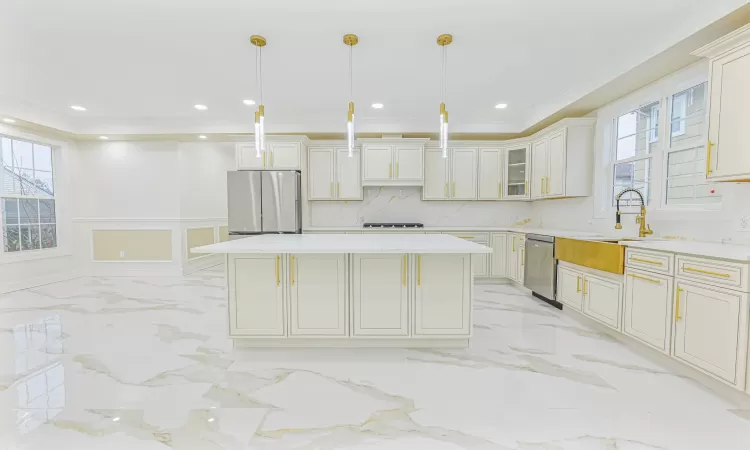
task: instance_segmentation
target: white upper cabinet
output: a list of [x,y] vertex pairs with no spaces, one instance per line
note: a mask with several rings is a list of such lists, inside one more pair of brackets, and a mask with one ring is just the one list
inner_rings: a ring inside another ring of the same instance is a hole
[[530,145],[520,145],[522,146],[508,147],[503,150],[504,156],[504,183],[503,195],[504,199],[529,199],[528,185],[530,174]]
[[449,165],[448,167],[449,158],[443,158],[441,149],[426,149],[424,159],[424,173],[425,171],[424,186],[422,192],[422,196],[423,200],[445,200],[449,199],[448,185],[449,183]]
[[717,181],[750,181],[750,129],[747,125],[750,121],[750,85],[747,80],[750,79],[750,25],[746,25],[696,51],[694,55],[710,58],[709,84],[710,88],[709,99],[708,154],[706,172],[708,178]]
[[451,198],[458,200],[475,200],[477,196],[477,162],[478,150],[475,148],[457,148],[452,150],[451,175]]
[[267,168],[275,170],[299,170],[301,165],[300,162],[301,144],[297,142],[272,142],[268,144],[268,155]]
[[545,184],[545,196],[557,197],[565,195],[565,186],[566,170],[565,163],[566,159],[565,142],[566,129],[562,129],[549,136],[547,151],[548,151],[547,170],[547,176]]
[[398,180],[421,181],[423,178],[423,147],[411,145],[395,145],[395,171],[394,178]]
[[348,149],[336,149],[336,190],[335,192],[337,200],[363,200],[363,191],[361,179],[361,150],[355,148],[351,157],[349,155]]
[[498,200],[502,198],[503,176],[502,177],[503,167],[503,153],[501,149],[493,148],[479,148],[478,179],[478,200]]
[[549,138],[546,137],[536,141],[532,145],[532,166],[531,189],[531,198],[536,199],[544,197],[546,194],[546,182],[548,171],[548,158]]
[[334,200],[334,188],[335,170],[334,172],[335,150],[332,148],[310,148],[308,152],[308,196],[309,200]]
[[361,182],[361,158],[361,149],[355,148],[352,157],[348,157],[348,150],[344,148],[333,148],[311,147],[308,151],[308,168],[307,172],[308,184],[308,199],[312,201],[317,200],[360,200],[364,197]]
[[262,155],[258,158],[254,144],[240,143],[236,145],[236,152],[237,168],[241,170],[261,170],[265,169],[266,159]]
[[362,185],[367,186],[423,186],[423,161],[424,143],[429,139],[363,139],[362,154]]

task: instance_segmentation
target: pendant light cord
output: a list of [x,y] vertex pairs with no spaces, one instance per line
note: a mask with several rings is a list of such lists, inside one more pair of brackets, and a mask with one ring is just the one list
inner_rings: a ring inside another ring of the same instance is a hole
[[260,100],[259,104],[262,105],[263,103],[263,96],[262,73],[262,47],[256,45],[256,87],[259,92],[259,100]]
[[445,103],[447,91],[447,45],[443,45],[442,66],[442,78],[441,95],[441,99],[442,103]]
[[353,58],[352,45],[349,45],[349,70],[350,92],[350,102],[353,102]]

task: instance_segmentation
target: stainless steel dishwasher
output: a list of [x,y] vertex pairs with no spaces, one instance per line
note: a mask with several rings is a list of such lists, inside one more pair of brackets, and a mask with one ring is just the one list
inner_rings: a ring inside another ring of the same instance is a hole
[[562,310],[562,304],[556,301],[556,261],[554,255],[554,237],[550,236],[531,234],[527,234],[525,249],[524,282],[524,286],[532,291],[534,296]]

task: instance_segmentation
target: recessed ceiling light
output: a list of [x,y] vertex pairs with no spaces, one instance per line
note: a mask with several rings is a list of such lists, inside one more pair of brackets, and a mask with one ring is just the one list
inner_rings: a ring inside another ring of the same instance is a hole
[[201,139],[207,139],[207,136],[203,135],[199,135],[198,138]]
[[242,101],[244,104],[249,106],[250,105],[255,105],[255,101],[250,99],[246,99]]
[[373,103],[372,106],[373,108],[377,109],[381,109],[385,106],[381,103]]
[[8,123],[10,123],[11,124],[16,122],[16,120],[9,118],[2,118],[3,122]]
[[203,110],[207,110],[207,105],[197,104],[193,106],[195,109],[203,111]]
[[507,108],[508,105],[505,103],[499,103],[495,105],[496,110],[497,109],[503,109]]
[[214,422],[215,419],[212,417],[208,419],[208,422]]
[[82,106],[76,105],[71,105],[70,108],[76,111],[80,111],[81,112],[86,111],[86,108]]
[[102,140],[107,140],[110,139],[106,136],[99,136],[99,139]]
[[115,417],[111,420],[114,422],[116,422],[120,420],[120,417]]

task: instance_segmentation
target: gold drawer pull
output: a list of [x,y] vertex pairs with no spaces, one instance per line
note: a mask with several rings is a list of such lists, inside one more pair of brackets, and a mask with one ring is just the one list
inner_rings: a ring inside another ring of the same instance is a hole
[[711,163],[711,150],[714,144],[709,140],[708,139],[707,148],[706,169],[706,176],[712,174]]
[[657,265],[663,265],[663,263],[659,261],[656,261],[645,259],[634,257],[630,257],[631,260],[645,263]]
[[699,269],[688,267],[683,267],[683,270],[691,272],[715,276],[727,278],[731,277],[731,275],[730,274],[715,272]]
[[662,283],[661,282],[661,280],[659,280],[631,273],[632,274],[628,274],[632,277],[644,280],[650,282],[658,284]]
[[295,257],[293,256],[291,256],[291,265],[290,269],[291,279],[291,285],[294,286],[295,282],[295,271],[294,267]]
[[580,293],[581,292],[580,285],[581,278],[579,275],[577,278],[577,282],[576,293]]
[[498,197],[499,199],[502,195],[502,184],[500,181],[498,184]]
[[421,286],[421,255],[418,255],[418,265],[417,282],[418,286]]
[[676,296],[675,313],[675,321],[679,321],[682,318],[679,313],[680,313],[680,293],[685,291],[684,290],[684,289],[678,287]]
[[404,255],[403,260],[403,275],[402,282],[403,286],[406,286],[407,274],[407,255]]
[[588,295],[587,284],[588,282],[589,281],[584,279],[583,286],[583,294],[584,296]]
[[465,239],[474,239],[474,236],[457,236],[458,238]]

